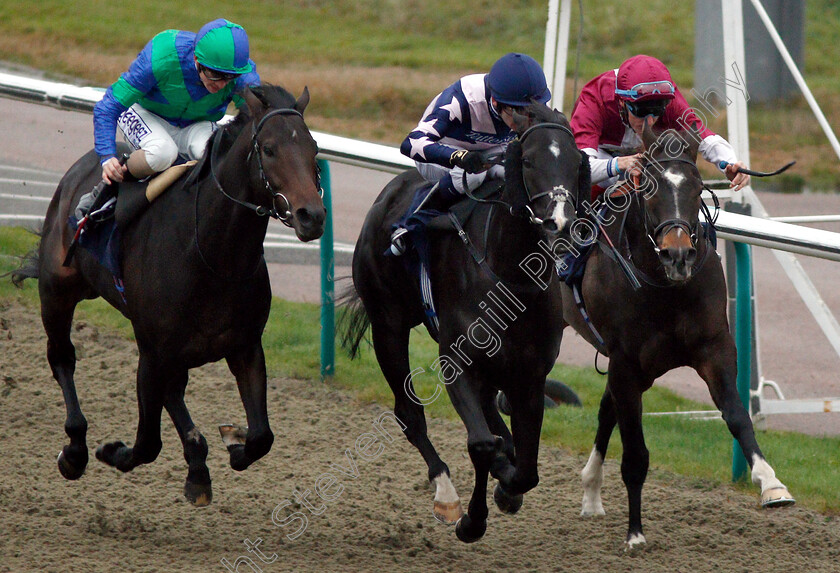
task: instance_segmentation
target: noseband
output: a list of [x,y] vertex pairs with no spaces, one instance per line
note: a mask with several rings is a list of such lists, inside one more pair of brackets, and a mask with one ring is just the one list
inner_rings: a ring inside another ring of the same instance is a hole
[[[272,205],[274,206],[278,198],[282,198],[286,206],[281,212],[275,208],[269,209],[263,206],[238,199],[227,194],[222,187],[216,175],[215,167],[220,146],[220,141],[222,130],[218,130],[216,134],[210,161],[211,173],[215,185],[224,196],[236,203],[252,210],[259,216],[268,216],[279,220],[287,226],[291,226],[291,204],[285,195],[273,188],[265,173],[262,163],[260,146],[258,140],[258,136],[268,120],[276,116],[295,116],[303,118],[302,114],[293,108],[274,109],[265,114],[253,128],[251,148],[245,161],[250,164],[252,154],[256,154],[257,161],[260,178],[266,189],[272,195]],[[323,190],[320,183],[320,168],[316,165],[316,185],[319,190],[319,194],[323,197]]]

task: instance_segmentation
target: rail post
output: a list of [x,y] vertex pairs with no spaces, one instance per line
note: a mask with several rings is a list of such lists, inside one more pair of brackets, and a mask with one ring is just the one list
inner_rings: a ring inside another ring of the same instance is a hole
[[326,211],[326,217],[323,235],[320,240],[321,309],[320,319],[321,333],[320,374],[322,381],[333,377],[335,373],[335,319],[334,296],[334,262],[333,229],[331,201],[331,186],[329,162],[325,160],[319,159],[317,160],[321,173],[321,183],[323,191],[323,201]]
[[[735,339],[737,351],[737,383],[738,393],[742,403],[749,414],[749,408],[752,362],[752,327],[753,323],[751,293],[752,289],[751,278],[752,274],[750,246],[744,243],[733,242],[736,259],[736,302],[735,325]],[[746,478],[747,461],[738,441],[733,439],[732,479],[737,482]]]

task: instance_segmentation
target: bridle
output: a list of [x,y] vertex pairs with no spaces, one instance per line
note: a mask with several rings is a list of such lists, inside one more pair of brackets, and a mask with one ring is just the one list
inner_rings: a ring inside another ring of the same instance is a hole
[[[570,201],[575,209],[577,208],[575,197],[571,192],[561,185],[555,186],[551,189],[534,194],[533,195],[527,181],[523,176],[523,185],[525,189],[527,200],[525,207],[530,223],[537,225],[543,225],[545,221],[535,215],[530,205],[538,199],[548,195],[550,199],[561,198],[567,201]],[[537,129],[556,129],[566,133],[574,141],[574,135],[570,129],[560,124],[547,122],[545,123],[538,123],[528,128],[520,137],[520,142],[524,142],[527,137]]]
[[[533,225],[543,225],[545,220],[536,216],[531,207],[532,203],[538,199],[548,195],[551,199],[562,197],[571,202],[576,208],[574,194],[561,185],[556,186],[552,189],[533,194],[527,182],[523,176],[522,181],[527,200],[524,206],[525,216]],[[542,122],[534,125],[525,130],[518,138],[520,143],[524,143],[525,139],[535,131],[539,129],[556,129],[566,133],[574,140],[574,135],[570,129],[558,123]],[[476,197],[468,189],[466,182],[466,173],[465,171],[463,185],[466,195],[473,200],[480,203],[493,203],[502,205],[514,216],[519,215],[517,207],[499,199],[484,199]]]
[[[261,159],[262,155],[258,139],[259,134],[268,120],[276,116],[293,116],[303,118],[302,114],[296,110],[291,108],[274,109],[265,114],[253,128],[251,146],[246,161],[250,165],[252,154],[256,154],[257,162],[260,178],[266,189],[272,195],[272,206],[276,205],[278,199],[282,199],[286,207],[281,211],[276,208],[269,209],[263,206],[235,198],[225,192],[217,177],[215,169],[220,146],[220,141],[223,130],[218,130],[215,136],[210,161],[211,176],[216,187],[227,199],[252,210],[259,216],[269,216],[280,221],[285,225],[291,227],[292,212],[290,202],[284,194],[275,190],[266,176]],[[323,190],[321,186],[320,169],[316,162],[316,185],[319,191],[319,195],[323,198]]]
[[[700,218],[693,226],[683,218],[673,218],[662,221],[650,231],[651,225],[647,209],[643,209],[646,234],[653,245],[655,251],[659,253],[659,247],[657,241],[659,237],[668,233],[675,228],[681,229],[689,236],[692,248],[696,247],[696,243],[701,227]],[[708,208],[702,200],[700,204],[708,222],[713,225],[716,220],[719,209],[719,202],[717,197],[705,183],[702,188],[710,192],[715,204],[715,216],[711,216]],[[672,158],[656,159],[656,164],[669,163],[683,163],[691,166],[697,174],[698,179],[702,182],[702,178],[695,163],[687,159],[676,157]],[[644,164],[642,169],[650,175],[649,164]]]

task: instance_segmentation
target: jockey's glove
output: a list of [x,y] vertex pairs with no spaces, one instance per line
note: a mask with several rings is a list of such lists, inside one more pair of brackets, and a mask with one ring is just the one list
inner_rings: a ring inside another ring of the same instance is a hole
[[479,173],[487,170],[490,166],[486,161],[482,153],[477,151],[458,150],[453,153],[450,158],[450,164],[454,167],[459,167],[468,173]]

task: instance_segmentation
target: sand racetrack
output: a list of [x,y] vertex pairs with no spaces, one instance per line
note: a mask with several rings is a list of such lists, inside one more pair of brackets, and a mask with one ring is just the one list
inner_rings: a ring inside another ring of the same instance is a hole
[[[652,470],[644,492],[645,549],[625,554],[626,498],[617,463],[608,459],[603,502],[608,516],[590,520],[579,517],[579,472],[586,460],[556,449],[541,450],[541,484],[526,496],[522,510],[515,516],[502,515],[491,503],[487,535],[479,543],[463,545],[455,537],[453,528],[438,524],[432,516],[432,493],[426,482],[426,467],[416,452],[388,421],[382,425],[395,439],[389,443],[383,436],[382,451],[375,460],[364,461],[354,449],[357,437],[374,430],[373,423],[388,407],[367,405],[316,381],[269,379],[269,412],[276,438],[272,452],[243,473],[236,473],[228,465],[228,456],[214,426],[226,421],[245,424],[234,380],[222,363],[195,370],[186,397],[194,419],[210,443],[208,465],[214,482],[214,503],[200,510],[189,505],[180,493],[187,470],[175,430],[166,416],[162,423],[163,449],[157,461],[125,475],[93,459],[93,448],[104,442],[119,439],[130,443],[136,430],[137,406],[135,400],[136,347],[121,336],[78,321],[73,327],[79,360],[77,365],[77,386],[89,422],[88,444],[92,454],[87,473],[76,483],[61,479],[54,460],[64,442],[64,404],[45,360],[45,338],[35,309],[8,302],[0,306],[0,418],[5,423],[0,464],[0,572],[128,572],[232,571],[238,557],[250,556],[263,572],[316,571],[837,572],[840,562],[840,522],[797,506],[774,511],[761,510],[757,492],[753,495]],[[465,433],[459,423],[431,420],[430,435],[453,472],[453,481],[466,504],[471,492],[472,468],[466,455]],[[332,473],[339,478],[331,490],[335,499],[325,504],[312,491],[321,474]],[[308,526],[293,541],[288,538],[303,522],[290,518],[284,527],[272,521],[272,512],[280,524],[297,510],[308,515]],[[310,491],[308,499],[319,515],[287,502],[295,490]],[[334,469],[350,467],[349,454],[357,465],[354,479]],[[245,543],[257,543],[263,558],[247,550]],[[239,573],[254,571],[240,558]]]

